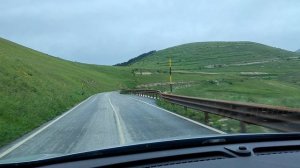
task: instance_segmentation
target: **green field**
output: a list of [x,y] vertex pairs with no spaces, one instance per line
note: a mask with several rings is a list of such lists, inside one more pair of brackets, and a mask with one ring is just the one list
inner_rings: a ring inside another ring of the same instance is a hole
[[4,39],[0,39],[0,95],[1,99],[0,104],[0,146],[4,145],[37,127],[69,109],[86,98],[96,93],[106,91],[116,90],[135,86],[130,69],[123,67],[101,66],[84,64],[67,61],[38,52],[11,42]]
[[[184,95],[217,99],[232,100],[236,101],[257,103],[300,108],[300,54],[252,42],[203,42],[197,43],[186,44],[158,51],[128,65],[136,72],[135,79],[141,88],[151,88],[165,91],[169,91],[168,80],[169,80],[168,67],[168,61],[171,57],[172,62],[174,89],[174,93]],[[140,72],[148,72],[148,75],[140,75]],[[160,83],[153,86],[153,83]]]

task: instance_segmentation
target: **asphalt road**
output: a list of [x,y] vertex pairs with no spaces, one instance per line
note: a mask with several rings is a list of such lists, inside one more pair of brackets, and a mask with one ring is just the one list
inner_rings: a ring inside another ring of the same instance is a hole
[[1,159],[24,157],[24,156],[50,154],[66,154],[82,152],[118,146],[126,145],[148,141],[164,139],[172,139],[185,138],[220,133],[209,128],[177,116],[156,106],[153,99],[128,95],[122,95],[116,92],[99,93],[91,97],[51,122],[34,131],[30,134],[18,140],[0,151],[0,155]]

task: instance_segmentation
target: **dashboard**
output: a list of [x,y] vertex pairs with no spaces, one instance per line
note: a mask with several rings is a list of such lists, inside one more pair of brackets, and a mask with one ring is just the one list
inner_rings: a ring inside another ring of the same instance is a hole
[[86,160],[56,164],[43,167],[47,168],[56,167],[123,167],[158,167],[165,168],[188,167],[203,167],[207,168],[232,167],[236,167],[251,168],[255,167],[268,168],[285,168],[283,167],[292,168],[290,167],[299,168],[300,162],[300,141],[285,141],[281,142],[273,142],[253,143],[229,145],[222,145],[206,147],[199,147],[182,149],[151,152],[121,156],[110,157],[97,159]]
[[97,151],[60,157],[51,159],[13,164],[0,164],[0,167],[36,167],[51,168],[56,167],[60,168],[89,167],[145,167],[168,168],[187,167],[222,168],[226,167],[259,168],[300,168],[300,134],[281,134],[279,135],[252,135],[222,136],[207,138],[201,138],[160,142],[119,147]]

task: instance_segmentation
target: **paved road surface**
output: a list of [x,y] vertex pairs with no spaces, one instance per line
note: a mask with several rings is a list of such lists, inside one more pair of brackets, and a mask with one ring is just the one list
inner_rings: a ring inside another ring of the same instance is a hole
[[35,131],[26,137],[24,137],[5,149],[0,150],[0,155],[1,159],[10,158],[15,158],[24,156],[46,154],[64,154],[81,152],[104,148],[130,144],[137,142],[169,138],[191,137],[212,134],[220,134],[212,130],[179,117],[156,106],[154,100],[142,97],[127,95],[122,95],[116,92],[99,93],[91,97],[60,117]]

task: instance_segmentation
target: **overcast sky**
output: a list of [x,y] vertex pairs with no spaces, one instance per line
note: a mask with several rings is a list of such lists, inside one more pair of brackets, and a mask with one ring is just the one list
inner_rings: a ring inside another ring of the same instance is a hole
[[293,51],[300,48],[300,0],[184,0],[62,0],[1,0],[0,7],[0,36],[34,49],[69,60],[95,64],[110,65],[122,62],[148,51],[153,50],[158,50],[184,43],[207,41],[253,41]]

